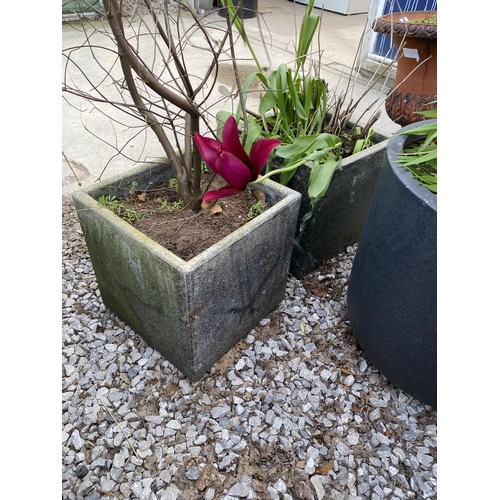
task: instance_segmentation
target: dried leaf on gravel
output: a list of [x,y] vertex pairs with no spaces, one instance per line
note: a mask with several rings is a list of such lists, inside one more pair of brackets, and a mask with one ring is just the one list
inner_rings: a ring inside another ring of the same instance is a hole
[[239,358],[240,354],[235,348],[232,348],[218,361],[214,369],[216,373],[225,373],[230,367],[234,365],[235,361]]
[[131,382],[128,376],[124,373],[120,373],[120,378],[123,382],[126,387],[131,387]]
[[340,371],[344,374],[348,375],[352,375],[354,376],[355,374],[353,372],[346,368],[342,367],[340,367]]
[[177,384],[168,384],[164,389],[163,391],[166,397],[172,397],[177,391],[179,387]]
[[292,493],[294,500],[316,500],[316,497],[313,491],[313,489],[310,485],[309,480],[301,481],[297,484],[293,484]]
[[318,284],[318,285],[311,288],[311,292],[317,296],[324,298],[327,296],[327,292],[326,287],[322,284]]
[[321,467],[316,469],[315,473],[319,475],[326,475],[332,469],[332,465],[328,462]]
[[213,464],[209,463],[207,463],[205,467],[202,470],[201,476],[194,482],[195,487],[199,490],[201,491],[205,490],[211,481],[212,481],[211,474],[213,468]]
[[[266,484],[262,481],[255,479],[254,479],[251,484],[253,489],[256,493],[261,494],[265,494],[267,490]],[[259,495],[260,498],[264,498],[263,496]]]
[[261,467],[256,465],[245,464],[243,467],[244,472],[250,476],[252,476],[260,480],[260,481],[264,481],[266,479],[266,475],[263,472]]

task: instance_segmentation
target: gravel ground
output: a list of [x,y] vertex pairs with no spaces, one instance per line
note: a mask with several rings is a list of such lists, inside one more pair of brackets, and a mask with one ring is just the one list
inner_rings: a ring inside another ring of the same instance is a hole
[[346,292],[355,246],[300,281],[290,276],[284,301],[222,359],[201,382],[191,383],[103,305],[78,221],[69,197],[63,197],[62,462],[62,499],[132,499],[149,500],[272,499],[291,500],[418,499],[437,498],[437,413],[391,385],[363,355],[353,338],[346,316]]

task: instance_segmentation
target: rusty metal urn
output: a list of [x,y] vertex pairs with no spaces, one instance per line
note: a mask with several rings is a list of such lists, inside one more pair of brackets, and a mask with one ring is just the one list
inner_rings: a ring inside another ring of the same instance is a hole
[[[377,18],[373,26],[374,31],[389,36],[396,47],[398,55],[396,76],[393,86],[386,99],[385,105],[388,116],[396,123],[403,126],[426,118],[415,114],[415,111],[421,111],[435,109],[436,105],[426,105],[437,98],[437,23],[425,21],[435,17],[437,22],[437,11],[415,11],[413,12],[398,12],[387,14]],[[421,19],[423,22],[414,22]]]

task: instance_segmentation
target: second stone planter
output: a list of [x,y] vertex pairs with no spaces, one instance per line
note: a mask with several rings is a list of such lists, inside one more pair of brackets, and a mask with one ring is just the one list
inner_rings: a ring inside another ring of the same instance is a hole
[[325,196],[318,202],[311,217],[300,230],[301,221],[305,214],[309,212],[310,206],[307,192],[310,169],[308,164],[301,165],[287,186],[300,193],[302,196],[291,260],[290,271],[300,279],[318,267],[322,262],[335,256],[348,246],[359,241],[370,202],[387,144],[388,138],[379,134],[374,134],[372,146],[343,160],[335,172]]
[[272,181],[262,182],[259,187],[265,194],[269,209],[211,247],[188,261],[184,261],[99,204],[97,200],[103,195],[120,196],[127,192],[135,181],[135,189],[144,190],[173,176],[171,168],[164,163],[140,166],[124,174],[77,192],[72,195],[104,303],[149,344],[157,350],[191,380],[199,380],[212,366],[222,356],[275,307],[284,297],[301,194]]

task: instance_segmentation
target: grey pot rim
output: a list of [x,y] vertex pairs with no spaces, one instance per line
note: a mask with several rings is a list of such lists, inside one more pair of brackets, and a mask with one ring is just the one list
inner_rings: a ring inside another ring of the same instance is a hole
[[427,123],[435,122],[436,119],[419,121],[401,128],[399,132],[389,139],[387,146],[387,156],[388,162],[394,174],[403,185],[435,211],[437,211],[437,195],[426,188],[425,186],[421,185],[408,169],[398,164],[397,159],[407,145],[417,140],[424,138],[426,135],[407,135],[402,133],[413,129]]

